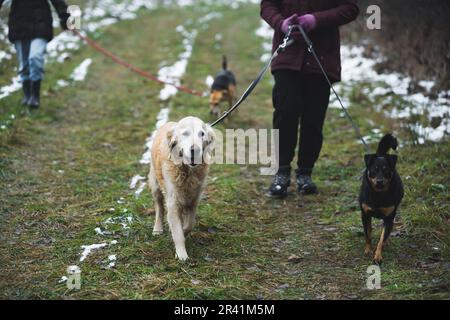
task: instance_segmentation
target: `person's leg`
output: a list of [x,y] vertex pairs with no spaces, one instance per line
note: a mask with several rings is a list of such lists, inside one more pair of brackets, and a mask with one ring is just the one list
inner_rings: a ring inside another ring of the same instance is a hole
[[42,80],[44,73],[44,65],[45,61],[44,57],[46,52],[47,43],[47,39],[36,38],[31,40],[29,56],[30,76],[30,81],[37,81]]
[[30,40],[19,40],[14,43],[19,64],[18,73],[22,85],[24,96],[21,102],[22,105],[27,105],[30,96],[31,85],[29,75],[29,64],[28,59],[30,48]]
[[29,103],[30,107],[38,108],[40,103],[40,91],[41,81],[43,77],[44,73],[44,57],[46,50],[47,44],[47,40],[39,38],[35,38],[37,39],[32,39],[30,46],[29,63],[30,72],[31,88],[31,97]]
[[279,130],[279,157],[278,162],[281,170],[290,170],[290,165],[293,159],[297,142],[299,120],[301,104],[299,92],[300,92],[300,86],[299,82],[300,72],[289,70],[279,70],[274,73],[275,84],[273,90],[273,104],[274,108],[273,117],[273,128]]
[[316,193],[316,188],[310,179],[315,163],[319,156],[323,141],[323,135],[322,131],[327,109],[329,104],[330,88],[324,76],[319,74],[311,74],[307,75],[303,75],[302,84],[304,88],[304,106],[300,122],[300,140],[298,152],[297,171],[297,176],[304,176],[304,179],[297,179],[298,184],[301,191],[306,191],[306,193]]
[[290,184],[290,180],[291,162],[294,156],[297,142],[299,119],[301,103],[299,83],[300,73],[296,71],[288,70],[279,70],[274,72],[275,84],[273,90],[273,104],[274,108],[273,117],[273,128],[279,130],[279,136],[277,161],[279,165],[279,169],[269,189],[269,195],[275,197],[284,197],[287,193],[287,189]]

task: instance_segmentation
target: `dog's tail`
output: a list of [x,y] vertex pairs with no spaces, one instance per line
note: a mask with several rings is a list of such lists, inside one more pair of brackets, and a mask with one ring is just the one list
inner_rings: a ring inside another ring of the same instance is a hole
[[222,66],[223,70],[227,70],[227,59],[225,55],[223,55],[222,64]]
[[390,148],[391,148],[396,151],[398,144],[397,139],[391,134],[387,134],[380,140],[376,153],[378,156],[382,156],[387,154]]

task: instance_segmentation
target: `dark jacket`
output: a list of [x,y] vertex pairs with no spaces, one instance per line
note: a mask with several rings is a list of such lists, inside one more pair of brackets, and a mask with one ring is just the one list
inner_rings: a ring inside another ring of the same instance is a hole
[[[11,8],[10,12],[8,25],[9,29],[9,40],[13,42],[20,40],[38,38],[43,38],[49,41],[53,38],[52,14],[48,0],[12,0]],[[50,0],[56,10],[61,22],[65,24],[69,16],[67,12],[67,6],[64,0]],[[5,0],[0,0],[0,9],[4,1]]]
[[[295,13],[299,16],[306,14],[314,14],[318,25],[309,35],[317,54],[321,61],[328,76],[334,81],[339,81],[341,77],[340,46],[339,26],[350,22],[357,18],[359,10],[355,0],[261,0],[261,16],[275,31],[273,39],[273,50],[275,50],[282,41],[284,37],[281,26],[283,20]],[[321,73],[320,69],[313,57],[307,50],[305,42],[297,36],[294,44],[289,47],[272,61],[272,72],[281,69],[287,69],[301,71],[305,73]]]

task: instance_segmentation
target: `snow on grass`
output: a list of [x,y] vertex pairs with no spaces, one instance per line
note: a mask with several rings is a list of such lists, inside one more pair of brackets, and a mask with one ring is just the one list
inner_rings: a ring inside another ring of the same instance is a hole
[[94,230],[97,234],[102,235],[104,235],[104,233],[101,229],[100,227],[96,227]]
[[[120,21],[134,19],[137,17],[136,12],[140,9],[147,9],[152,10],[162,6],[171,5],[173,2],[162,2],[159,0],[123,0],[120,3],[114,0],[100,0],[98,1],[89,1],[82,11],[82,29],[92,33],[97,31],[103,27],[111,25]],[[48,43],[46,56],[50,64],[53,62],[61,63],[70,57],[72,53],[79,49],[81,45],[81,39],[70,31],[66,31],[58,34]],[[11,84],[0,88],[0,100],[21,89],[17,77],[12,79]],[[4,59],[10,59],[15,51],[14,46],[8,42],[8,48],[4,51],[0,51],[0,61]],[[0,41],[7,43],[8,26],[4,21],[0,21],[0,30],[4,30],[0,34]],[[183,0],[174,2],[180,6],[188,6],[193,4],[193,0]],[[54,19],[54,26],[58,25],[58,19]],[[7,7],[5,2],[3,7]],[[57,85],[59,88],[64,86]]]
[[205,84],[209,87],[211,87],[214,81],[214,77],[212,75],[208,75],[205,81]]
[[21,89],[21,84],[20,80],[18,76],[17,76],[12,79],[12,83],[10,85],[4,86],[0,88],[0,99],[2,99],[8,96],[12,93]]
[[134,194],[136,198],[139,198],[141,193],[144,191],[147,184],[148,183],[142,182],[141,182],[138,187]]
[[130,189],[134,189],[137,187],[136,191],[134,193],[135,197],[138,198],[145,188],[146,184],[146,182],[141,181],[146,179],[144,177],[140,175],[135,175],[132,179],[130,185]]
[[165,107],[167,108],[162,108],[159,112],[157,116],[157,121],[155,127],[155,131],[153,131],[151,135],[146,139],[145,148],[146,150],[142,157],[140,161],[141,164],[150,164],[151,158],[151,149],[154,137],[155,137],[156,133],[157,130],[168,121],[169,113],[169,108]]
[[132,189],[136,188],[137,183],[140,181],[145,179],[146,178],[140,175],[135,175],[132,179],[130,183],[130,189]]
[[[176,27],[176,31],[183,36],[183,41],[184,51],[179,55],[179,59],[174,64],[170,66],[166,66],[160,69],[158,73],[158,78],[162,80],[179,86],[181,77],[183,76],[186,70],[189,58],[191,57],[193,48],[193,44],[197,35],[197,30],[188,31],[184,26],[180,25]],[[172,85],[166,84],[160,92],[159,97],[161,101],[166,101],[177,93],[179,90]]]
[[81,254],[80,260],[79,260],[80,262],[84,261],[91,252],[107,246],[107,243],[99,243],[101,244],[83,245],[81,247],[83,250]]
[[211,12],[209,13],[197,20],[198,23],[205,31],[208,27],[208,23],[213,20],[216,19],[222,18],[223,16],[223,14],[218,12]]
[[108,262],[109,262],[107,266],[108,269],[115,267],[115,266],[117,259],[116,255],[109,255],[108,258]]
[[[111,217],[107,218],[103,223],[104,224],[106,229],[108,229],[108,225],[110,224],[123,226],[121,227],[124,229],[129,229],[129,225],[133,222],[133,216],[128,214],[125,214],[121,216]],[[128,209],[124,209],[124,213],[126,213]]]
[[263,39],[262,49],[264,53],[263,54],[260,59],[263,62],[267,62],[270,58],[272,54],[271,52],[272,48],[272,44],[273,30],[265,21],[261,20],[261,22],[260,27],[256,30],[255,34]]
[[[405,103],[400,107],[394,107],[389,111],[385,111],[386,116],[398,119],[408,119],[420,115],[426,115],[428,122],[439,122],[439,124],[434,126],[426,125],[418,122],[408,126],[420,137],[418,142],[423,144],[426,140],[437,141],[441,140],[446,136],[450,134],[450,92],[442,92],[438,94],[438,98],[434,100],[420,92],[412,94],[408,93],[412,80],[410,77],[394,72],[387,74],[380,74],[376,72],[375,66],[384,60],[382,56],[375,59],[368,58],[363,55],[364,51],[364,46],[357,46],[341,45],[342,73],[342,83],[335,84],[335,87],[340,94],[344,106],[347,107],[352,103],[346,93],[356,82],[381,83],[374,88],[363,89],[363,93],[366,93],[372,100],[378,97],[394,94],[402,98]],[[271,41],[274,32],[266,22],[261,21],[261,25],[256,31],[256,35],[264,39],[263,48],[264,53],[261,57],[261,62],[266,62],[270,59],[272,46]],[[423,80],[418,83],[428,94],[436,83],[432,80]],[[331,93],[330,100],[330,108],[336,108],[340,109],[341,107],[333,93]]]
[[[440,92],[435,100],[421,92],[411,93],[409,91],[412,81],[410,77],[394,72],[378,74],[375,69],[376,64],[383,61],[382,57],[372,59],[364,56],[364,46],[354,46],[344,45],[341,47],[342,67],[342,84],[338,85],[341,93],[345,86],[351,86],[356,82],[374,83],[379,84],[375,88],[369,87],[363,89],[363,91],[371,100],[388,95],[393,93],[401,98],[403,102],[400,107],[397,105],[389,110],[384,111],[385,115],[390,118],[407,120],[418,117],[425,117],[427,124],[422,123],[425,121],[416,121],[408,126],[418,137],[418,142],[423,144],[426,140],[437,141],[441,140],[450,134],[450,92]],[[418,83],[428,94],[436,83],[432,80],[423,80]],[[377,110],[381,110],[381,106],[376,106]],[[347,107],[349,102],[345,97]]]
[[[82,262],[86,259],[88,255],[95,251],[105,247],[109,244],[105,242],[103,243],[87,245],[83,245],[82,244],[81,249],[83,249],[82,253],[80,255],[80,260],[78,261]],[[110,242],[109,245],[112,245],[117,244],[117,240],[114,240]]]
[[70,83],[68,81],[60,79],[59,81],[58,79],[56,84],[58,88],[61,88],[69,86]]
[[87,58],[77,67],[74,70],[70,77],[72,80],[77,81],[84,81],[86,77],[90,64],[91,66],[92,60],[93,59]]
[[8,60],[12,58],[12,54],[5,51],[0,51],[0,62],[2,62],[2,60]]

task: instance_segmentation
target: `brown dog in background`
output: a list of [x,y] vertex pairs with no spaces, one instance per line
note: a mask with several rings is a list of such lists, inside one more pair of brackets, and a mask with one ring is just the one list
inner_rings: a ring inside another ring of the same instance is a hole
[[216,76],[211,87],[210,96],[210,113],[218,117],[221,113],[219,105],[222,101],[227,101],[230,108],[236,100],[236,80],[234,75],[231,71],[227,70],[227,61],[226,56],[223,56],[222,66],[222,70]]

